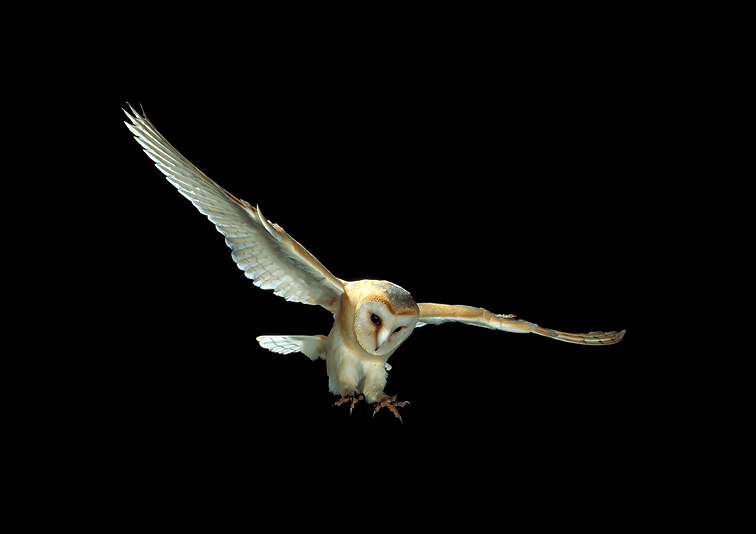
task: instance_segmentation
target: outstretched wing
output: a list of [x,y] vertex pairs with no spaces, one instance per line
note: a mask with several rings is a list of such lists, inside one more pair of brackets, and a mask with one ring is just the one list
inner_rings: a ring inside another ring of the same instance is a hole
[[486,328],[518,333],[534,333],[562,341],[573,343],[589,345],[607,345],[618,343],[624,336],[625,330],[618,332],[592,332],[585,334],[573,334],[541,327],[533,323],[518,319],[511,315],[496,315],[484,309],[460,305],[449,305],[429,303],[419,303],[420,315],[417,326],[423,326],[427,324],[440,324],[452,321]]
[[336,314],[339,310],[341,296],[344,291],[343,281],[333,275],[299,243],[288,235],[281,227],[266,220],[259,209],[227,192],[187,160],[163,137],[146,117],[142,117],[130,106],[133,116],[124,110],[131,123],[125,122],[137,141],[170,183],[216,226],[217,230],[225,236],[225,242],[232,250],[232,256],[238,267],[259,287],[270,290],[289,301],[320,305]]

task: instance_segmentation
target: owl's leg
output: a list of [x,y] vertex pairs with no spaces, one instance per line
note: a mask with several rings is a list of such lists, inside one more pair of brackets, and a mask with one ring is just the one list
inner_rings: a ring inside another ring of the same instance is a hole
[[374,404],[380,402],[388,398],[383,391],[387,381],[388,375],[383,364],[373,364],[366,366],[365,378],[363,390],[367,403]]
[[387,408],[398,418],[403,422],[396,407],[402,407],[410,403],[407,401],[397,401],[395,396],[391,397],[385,394],[383,390],[386,384],[388,375],[385,364],[376,364],[367,370],[364,391],[367,403],[376,405],[373,416],[383,407]]
[[352,358],[348,357],[337,359],[327,360],[328,366],[329,382],[331,392],[337,395],[341,395],[341,399],[334,403],[335,407],[350,402],[350,415],[356,403],[365,397],[358,393],[359,374]]

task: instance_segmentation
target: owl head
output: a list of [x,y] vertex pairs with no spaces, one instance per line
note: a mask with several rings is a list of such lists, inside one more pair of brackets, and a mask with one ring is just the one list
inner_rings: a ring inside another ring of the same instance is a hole
[[384,281],[364,280],[353,284],[359,284],[358,290],[359,296],[354,316],[354,332],[357,340],[362,348],[368,353],[374,356],[387,356],[394,352],[398,346],[408,338],[414,329],[419,317],[419,308],[409,292],[394,284]]

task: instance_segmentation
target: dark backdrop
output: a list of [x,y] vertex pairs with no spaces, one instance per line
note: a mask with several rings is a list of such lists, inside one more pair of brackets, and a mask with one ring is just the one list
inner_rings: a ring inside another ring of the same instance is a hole
[[[357,450],[430,461],[434,454],[455,458],[457,467],[529,470],[540,464],[569,469],[605,462],[631,472],[648,446],[649,392],[655,389],[654,356],[643,350],[637,295],[647,259],[636,244],[644,207],[628,200],[645,165],[638,100],[618,69],[556,62],[546,70],[508,63],[498,77],[486,65],[462,62],[457,70],[403,66],[399,70],[331,67],[306,61],[288,66],[250,65],[244,75],[216,83],[179,78],[161,83],[132,79],[102,113],[111,124],[109,156],[114,168],[100,177],[110,193],[108,219],[119,236],[118,250],[103,249],[98,262],[113,269],[102,291],[109,303],[99,317],[114,342],[86,366],[102,402],[90,408],[125,449],[153,457],[156,446],[167,457],[205,455],[260,461],[244,452],[260,446],[271,452],[287,445],[311,455]],[[368,406],[333,408],[324,364],[299,354],[275,355],[259,347],[254,338],[262,334],[329,334],[332,316],[320,307],[291,303],[257,288],[236,268],[221,233],[164,179],[121,123],[125,100],[143,108],[161,133],[195,165],[233,194],[260,207],[267,218],[279,224],[339,278],[384,278],[409,290],[418,302],[464,304],[515,315],[543,326],[570,332],[628,329],[620,345],[596,348],[454,324],[419,328],[393,356],[386,391],[412,403],[402,410],[404,425],[383,409],[374,419]]]
[[[465,304],[516,315],[540,325],[571,332],[629,329],[626,339],[617,346],[598,348],[571,345],[532,335],[516,335],[453,324],[418,329],[393,357],[387,391],[413,403],[404,410],[407,425],[464,420],[490,424],[527,418],[562,425],[599,425],[627,407],[627,395],[638,359],[629,357],[637,332],[629,322],[636,259],[628,245],[635,207],[621,200],[635,173],[632,151],[638,142],[622,111],[577,92],[569,95],[515,91],[497,98],[494,88],[467,90],[454,102],[446,92],[427,87],[403,89],[380,84],[365,92],[330,86],[306,90],[290,86],[263,90],[251,101],[202,97],[164,98],[128,94],[135,106],[141,102],[156,127],[192,162],[233,194],[261,207],[266,217],[282,226],[339,278],[385,278],[409,290],[418,301]],[[331,409],[324,364],[299,355],[277,356],[260,348],[253,338],[265,333],[328,334],[333,320],[322,308],[287,302],[253,286],[236,267],[215,228],[167,183],[123,127],[118,139],[126,195],[132,197],[125,278],[130,337],[140,339],[145,351],[122,361],[125,371],[149,393],[183,399],[170,410],[245,414],[245,426],[277,418],[356,425],[369,418],[369,409],[361,404],[350,419],[345,410]],[[382,412],[372,425],[394,425],[389,414]]]

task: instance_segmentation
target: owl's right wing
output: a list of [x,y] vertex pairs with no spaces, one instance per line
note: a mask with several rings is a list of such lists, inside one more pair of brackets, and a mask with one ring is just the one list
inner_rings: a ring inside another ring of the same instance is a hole
[[170,183],[216,226],[217,230],[225,236],[225,242],[232,250],[232,256],[238,267],[259,287],[270,290],[289,301],[320,305],[334,313],[338,312],[344,288],[344,282],[332,274],[300,244],[286,233],[281,227],[266,220],[260,210],[228,193],[180,154],[157,130],[152,123],[129,106],[134,116],[124,110],[131,123],[124,122],[137,141]]
[[441,324],[452,321],[480,327],[517,333],[534,333],[562,341],[572,343],[598,346],[618,343],[624,336],[625,330],[618,332],[592,332],[585,334],[574,334],[541,327],[533,323],[515,318],[513,315],[496,315],[484,309],[460,305],[449,305],[430,303],[419,303],[420,315],[417,327],[429,324]]

